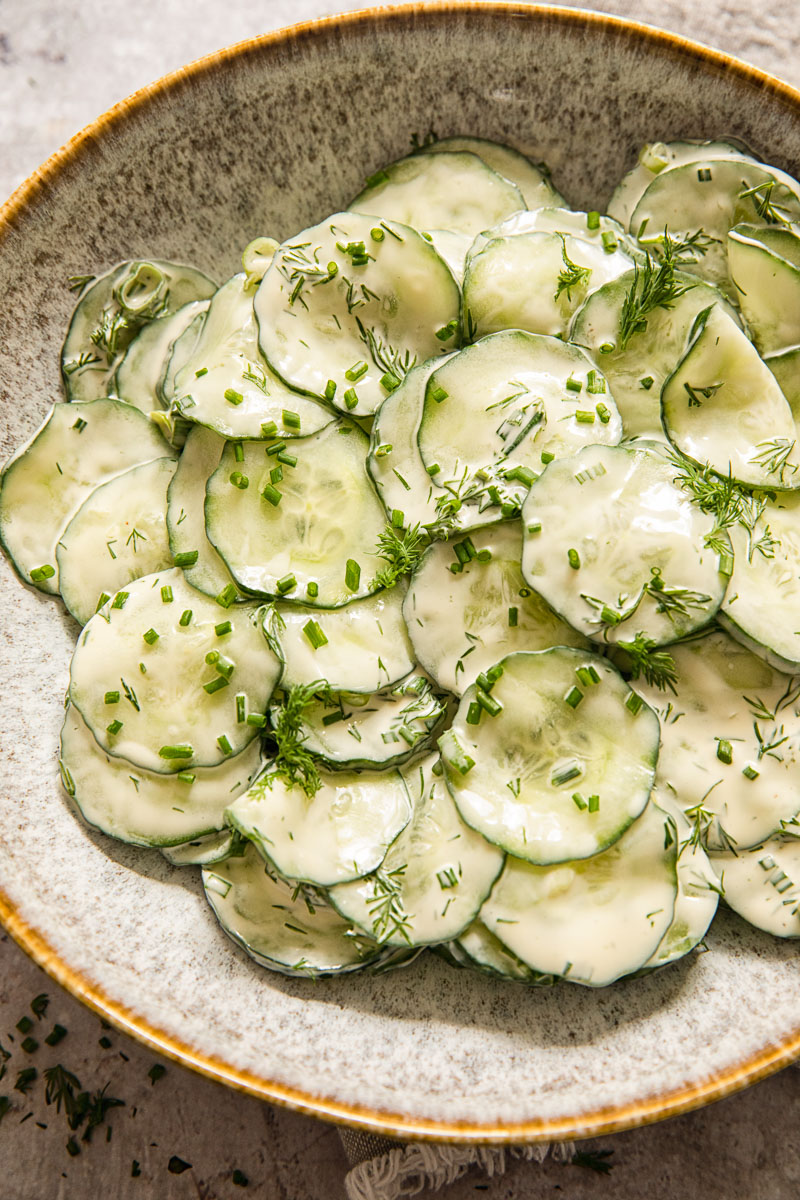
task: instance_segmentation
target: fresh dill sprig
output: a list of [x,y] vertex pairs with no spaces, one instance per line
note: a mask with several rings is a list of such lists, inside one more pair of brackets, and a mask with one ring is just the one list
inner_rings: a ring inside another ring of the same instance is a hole
[[705,545],[719,554],[730,550],[721,535],[736,524],[743,525],[750,537],[748,556],[750,562],[756,549],[765,557],[772,558],[780,542],[773,537],[767,524],[758,538],[754,537],[755,528],[766,507],[766,499],[754,495],[743,486],[734,481],[730,474],[723,476],[716,474],[709,465],[699,466],[678,452],[669,453],[669,460],[676,469],[674,482],[689,494],[692,501],[701,511],[714,517],[714,529],[705,538]]
[[428,534],[417,524],[407,529],[397,529],[388,523],[384,530],[379,536],[375,553],[386,562],[386,566],[379,571],[371,583],[369,587],[392,588],[402,576],[412,573],[430,542]]
[[711,596],[681,586],[673,587],[669,586],[663,581],[660,568],[654,566],[651,570],[651,580],[644,585],[644,592],[650,595],[656,602],[656,609],[658,613],[664,613],[671,621],[679,617],[689,617],[689,608],[701,608],[712,600]]
[[[722,781],[718,780],[704,795],[698,803],[685,811],[685,815],[691,826],[691,830],[687,838],[682,841],[679,847],[679,858],[688,847],[693,850],[699,847],[726,850],[736,854],[736,840],[729,835],[720,823],[718,815],[705,807],[705,801],[710,793]],[[714,827],[716,837],[712,840],[709,835]]]
[[632,641],[618,641],[616,644],[627,653],[631,663],[630,670],[631,678],[636,679],[642,676],[648,684],[665,691],[669,689],[676,694],[675,684],[678,678],[674,659],[670,653],[664,650],[656,650],[656,641],[639,632]]
[[763,466],[768,473],[777,475],[782,484],[784,480],[784,475],[787,469],[793,474],[797,473],[798,465],[789,463],[788,459],[794,449],[796,441],[781,437],[755,444],[757,449],[761,448],[761,453],[753,456],[749,461],[756,465]]
[[791,225],[791,217],[774,204],[772,200],[772,194],[776,181],[769,180],[750,188],[746,188],[746,181],[742,180],[743,190],[738,195],[738,199],[750,199],[757,215],[768,224]]
[[386,374],[392,375],[398,382],[402,381],[417,361],[416,355],[412,355],[410,351],[401,352],[390,345],[379,335],[374,327],[367,329],[359,318],[355,317],[361,339],[364,343],[376,367]]
[[404,864],[390,871],[384,871],[381,867],[369,877],[373,884],[373,896],[368,902],[369,913],[372,920],[372,935],[379,944],[391,938],[400,938],[410,945],[409,926],[409,918],[402,905],[401,886],[408,865]]
[[561,233],[562,257],[564,268],[559,272],[557,288],[553,299],[557,301],[563,292],[566,292],[567,301],[571,301],[571,289],[588,282],[592,273],[592,268],[582,267],[572,261],[568,256],[565,237]]
[[300,684],[291,686],[284,694],[284,700],[272,717],[272,737],[275,743],[274,761],[268,778],[280,778],[289,785],[299,785],[309,797],[313,797],[322,785],[316,761],[304,744],[307,735],[301,732],[305,713],[319,693],[329,690],[325,681],[318,680],[304,685]]
[[660,257],[647,249],[645,262],[641,267],[635,263],[633,280],[624,300],[620,314],[618,349],[624,352],[632,336],[647,329],[647,316],[657,308],[670,309],[678,298],[692,288],[695,284],[683,284],[676,279],[675,273],[686,260],[680,257],[688,242],[675,242],[665,230],[660,246]]

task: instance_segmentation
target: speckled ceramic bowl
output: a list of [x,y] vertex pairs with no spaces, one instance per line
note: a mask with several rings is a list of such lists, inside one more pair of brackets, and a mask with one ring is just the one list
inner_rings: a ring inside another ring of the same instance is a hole
[[[0,566],[0,609],[6,646],[1,662],[0,917],[17,940],[58,980],[113,1022],[159,1050],[220,1080],[321,1116],[382,1131],[459,1140],[535,1140],[619,1129],[701,1104],[774,1070],[800,1053],[800,970],[796,943],[781,943],[721,913],[708,940],[710,951],[651,976],[596,991],[567,986],[534,992],[452,969],[432,956],[385,978],[347,977],[322,983],[287,980],[259,969],[224,937],[203,899],[196,872],[173,869],[156,853],[134,850],[86,831],[69,812],[59,785],[55,750],[75,627],[57,605],[22,587],[4,562]],[[138,255],[190,260],[219,279],[236,268],[240,247],[257,234],[285,235],[342,206],[375,167],[406,152],[411,132],[466,133],[510,141],[551,165],[558,185],[575,206],[600,209],[644,140],[733,134],[790,172],[800,169],[800,94],[746,66],[673,37],[607,17],[547,8],[483,4],[410,7],[349,15],[248,42],[182,70],[117,106],[59,152],[15,194],[0,213],[0,374],[5,454],[31,433],[59,394],[58,349],[71,304],[66,277]]]

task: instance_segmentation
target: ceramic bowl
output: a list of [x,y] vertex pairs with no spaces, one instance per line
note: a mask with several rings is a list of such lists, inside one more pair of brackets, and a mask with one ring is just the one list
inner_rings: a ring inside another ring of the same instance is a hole
[[[321,1116],[379,1131],[453,1140],[519,1141],[580,1136],[622,1128],[690,1108],[773,1071],[800,1053],[799,967],[796,943],[779,942],[723,912],[712,927],[707,951],[651,976],[596,991],[571,986],[533,991],[456,970],[430,955],[406,970],[380,977],[345,977],[320,983],[285,979],[256,967],[222,934],[203,899],[197,872],[171,868],[156,852],[134,850],[86,830],[69,811],[59,785],[55,750],[76,627],[56,604],[23,587],[3,561],[0,582],[5,650],[0,661],[3,728],[0,804],[0,916],[11,933],[50,974],[109,1020],[153,1047],[226,1083]],[[735,135],[782,169],[800,169],[800,94],[732,59],[642,26],[572,10],[485,3],[374,10],[289,29],[215,54],[145,89],[98,119],[24,184],[0,212],[0,390],[5,454],[30,435],[59,391],[58,351],[72,302],[66,278],[137,256],[187,259],[220,280],[236,269],[241,248],[255,235],[286,236],[346,204],[374,169],[407,151],[412,133],[469,134],[509,141],[552,167],[556,183],[575,207],[603,209],[614,185],[646,140]]]

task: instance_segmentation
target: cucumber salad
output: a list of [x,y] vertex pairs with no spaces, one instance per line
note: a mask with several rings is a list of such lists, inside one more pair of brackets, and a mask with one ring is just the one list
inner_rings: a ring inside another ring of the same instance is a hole
[[220,284],[194,268],[166,261],[126,261],[99,275],[71,279],[77,300],[61,354],[64,396],[2,470],[0,541],[23,582],[61,599],[78,626],[59,755],[62,783],[79,817],[104,833],[201,869],[205,894],[223,930],[261,965],[300,977],[401,966],[431,947],[454,964],[534,986],[566,981],[595,987],[666,965],[703,945],[719,902],[774,936],[800,937],[800,183],[730,141],[646,145],[602,212],[571,210],[544,169],[510,147],[474,138],[427,136],[407,156],[376,171],[344,208],[280,243],[265,235],[244,248],[241,271]]

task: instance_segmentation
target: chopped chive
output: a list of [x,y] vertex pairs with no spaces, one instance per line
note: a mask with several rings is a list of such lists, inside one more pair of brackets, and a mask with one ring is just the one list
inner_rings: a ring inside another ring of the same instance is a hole
[[273,507],[277,507],[280,503],[282,498],[282,493],[270,483],[267,483],[261,491],[261,496],[270,503]]
[[193,773],[187,772],[180,772],[177,776],[178,781],[190,786],[195,782],[196,777]]
[[581,565],[579,553],[576,548],[569,548],[567,554],[568,562],[570,567],[575,570],[579,569]]
[[374,457],[380,459],[386,457],[393,450],[392,444],[386,443],[382,443],[374,450]]
[[434,476],[439,473],[440,473],[441,469],[440,465],[437,463],[435,463],[430,465],[426,468],[427,472],[430,476]]
[[387,371],[381,376],[380,383],[387,392],[392,392],[400,386],[401,380],[391,372]]
[[208,373],[208,367],[203,367],[195,371],[195,377],[200,378],[204,376],[204,375]]
[[576,686],[572,686],[564,697],[566,704],[573,709],[576,709],[580,704],[584,697],[584,693]]
[[392,527],[401,529],[403,528],[405,519],[403,510],[393,509],[391,515],[391,523]]
[[213,694],[229,685],[229,680],[222,675],[218,675],[217,677],[203,685],[203,690],[209,695]]
[[317,598],[319,593],[319,587],[318,583],[314,581],[311,581],[307,584],[306,591],[309,598]]
[[274,437],[277,433],[277,426],[274,420],[261,423],[261,435],[263,439],[268,439]]
[[235,696],[236,708],[237,723],[245,723],[247,714],[246,707],[247,698],[245,693],[240,693]]
[[600,345],[599,350],[600,354],[608,354],[613,353],[616,347],[614,343],[606,342]]
[[345,584],[348,589],[353,592],[357,591],[360,585],[361,569],[360,565],[356,560],[348,559],[346,563]]
[[232,747],[227,735],[224,733],[218,736],[217,741],[218,745],[225,755],[230,755],[232,752]]
[[276,584],[276,589],[279,594],[282,595],[286,594],[296,588],[297,584],[296,576],[294,574],[290,573],[278,580]]
[[588,811],[591,813],[597,812],[599,809],[599,795],[594,794],[589,796],[588,801]]
[[719,555],[718,571],[721,575],[730,578],[733,572],[734,562],[733,555],[729,552],[724,552]]
[[96,608],[96,613],[106,603],[110,600],[110,596],[107,592],[102,592],[99,597]]
[[458,327],[457,322],[454,320],[447,323],[446,325],[435,331],[435,337],[441,341],[447,341],[455,335]]
[[174,598],[171,586],[167,585],[161,587],[161,597],[163,603],[172,603]]
[[759,777],[759,772],[752,767],[749,763],[742,771],[743,776],[744,776],[751,781]]
[[604,377],[598,372],[594,370],[589,370],[587,377],[587,391],[592,394],[602,394],[606,393],[606,382]]
[[618,247],[618,241],[612,232],[606,231],[601,234],[601,240],[604,251],[609,254],[614,252]]
[[379,227],[375,227],[370,230],[370,236],[373,241],[380,243],[385,239],[385,231]]
[[493,697],[478,685],[476,688],[476,701],[490,716],[495,717],[499,715],[503,710],[503,706],[497,699]]
[[348,410],[351,410],[357,406],[358,402],[358,397],[354,388],[350,388],[345,391],[343,396],[345,404]]
[[152,627],[143,634],[144,641],[149,645],[153,645],[159,638],[159,634]]
[[252,727],[263,728],[266,726],[266,717],[264,714],[252,713],[248,713],[246,720],[246,724]]
[[587,424],[593,424],[595,420],[595,412],[588,410],[576,410],[574,415],[577,422]]
[[269,456],[275,456],[277,455],[286,448],[286,444],[285,440],[280,439],[266,448],[266,454]]
[[107,691],[104,695],[104,703],[108,705],[117,704],[120,700],[120,691]]
[[273,485],[282,481],[283,477],[283,471],[282,466],[279,462],[275,467],[270,470],[270,483]]
[[431,390],[431,398],[437,403],[441,403],[448,398],[448,394],[442,386],[437,386]]
[[327,727],[345,719],[345,715],[340,709],[335,711],[322,717],[322,725]]
[[244,461],[244,448],[242,442],[240,441],[234,443],[234,457],[236,462],[240,463]]
[[565,386],[568,391],[579,393],[582,389],[582,384],[580,380],[576,379],[571,375],[566,381]]
[[463,565],[457,561],[449,564],[449,570],[454,574],[460,574],[463,570]]
[[593,665],[576,668],[576,675],[581,683],[585,686],[591,686],[600,682],[600,677]]
[[224,398],[230,403],[235,406],[237,406],[243,402],[243,394],[229,387],[224,393]]
[[537,478],[536,474],[528,468],[522,465],[518,465],[505,472],[505,479],[508,481],[518,481],[529,487],[534,483]]
[[205,662],[210,665],[214,664],[219,660],[220,656],[220,651],[215,649],[208,652],[205,656]]
[[583,798],[580,793],[577,792],[572,795],[572,799],[580,811],[585,811],[588,807],[586,802]]
[[123,722],[117,719],[116,719],[106,727],[106,732],[114,737],[123,727]]
[[650,390],[655,382],[654,378],[650,375],[639,380],[640,387],[645,390]]
[[697,175],[698,181],[703,182],[711,181],[712,177],[712,173],[711,169],[706,167],[707,168],[701,168],[697,170]]
[[586,222],[588,230],[595,230],[599,228],[600,224],[600,212],[592,210],[586,214]]
[[79,417],[75,422],[72,427],[72,428],[77,430],[80,434],[86,426],[88,424],[84,419]]
[[602,424],[609,424],[611,417],[611,413],[607,406],[601,402],[596,405],[596,412]]
[[518,608],[514,606],[508,608],[508,627],[514,628],[518,626]]
[[315,620],[309,619],[303,627],[303,631],[307,638],[313,649],[317,650],[329,642],[319,623]]
[[559,771],[555,772],[550,779],[553,786],[560,786],[580,776],[581,770],[577,763],[573,763]]
[[475,762],[462,748],[451,728],[439,740],[439,747],[442,755],[451,766],[463,776],[467,774],[475,766]]
[[51,578],[55,575],[55,568],[50,564],[46,564],[32,570],[31,569],[30,576],[32,582],[39,582]]
[[717,740],[717,749],[716,754],[718,759],[725,764],[730,765],[733,758],[732,745],[729,740],[721,738]]
[[542,528],[541,522],[532,522],[527,525],[526,529],[528,534],[533,535],[540,533]]
[[493,686],[496,681],[495,679],[490,679],[487,674],[481,672],[477,677],[475,681],[478,687],[482,688],[487,693],[491,692]]
[[492,560],[492,551],[488,548],[484,548],[476,553],[476,560],[481,563],[485,563]]
[[335,395],[337,389],[337,385],[335,381],[329,379],[326,384],[324,391],[324,398],[329,401],[332,401]]
[[193,747],[188,744],[179,744],[175,745],[164,745],[159,750],[159,756],[167,760],[173,760],[191,758],[194,753]]
[[174,566],[184,568],[193,566],[198,562],[199,550],[192,550],[190,551],[180,552],[173,557]]
[[293,468],[296,467],[298,461],[297,457],[286,450],[282,450],[278,452],[277,457],[278,464],[286,465]]
[[625,707],[636,717],[642,709],[644,701],[638,694],[633,691],[630,691],[627,696],[625,702]]
[[551,452],[547,451],[543,451],[541,455],[541,460],[544,465],[547,465],[555,459],[555,455]]
[[285,428],[297,431],[301,430],[301,418],[299,414],[291,410],[282,410],[281,419]]
[[[355,382],[368,372],[368,363],[364,360],[359,360],[345,371],[345,378],[351,382]],[[346,401],[346,393],[345,398]]]
[[466,717],[466,723],[470,725],[478,725],[480,722],[483,710],[482,706],[476,701],[472,701],[468,706]]
[[225,621],[215,625],[215,633],[217,637],[223,636],[232,632],[232,624],[230,620]]
[[179,626],[186,628],[191,622],[193,614],[191,609],[184,610],[179,619]]
[[454,545],[453,549],[457,559],[460,564],[465,565],[472,559],[466,547],[464,542],[459,542]]

